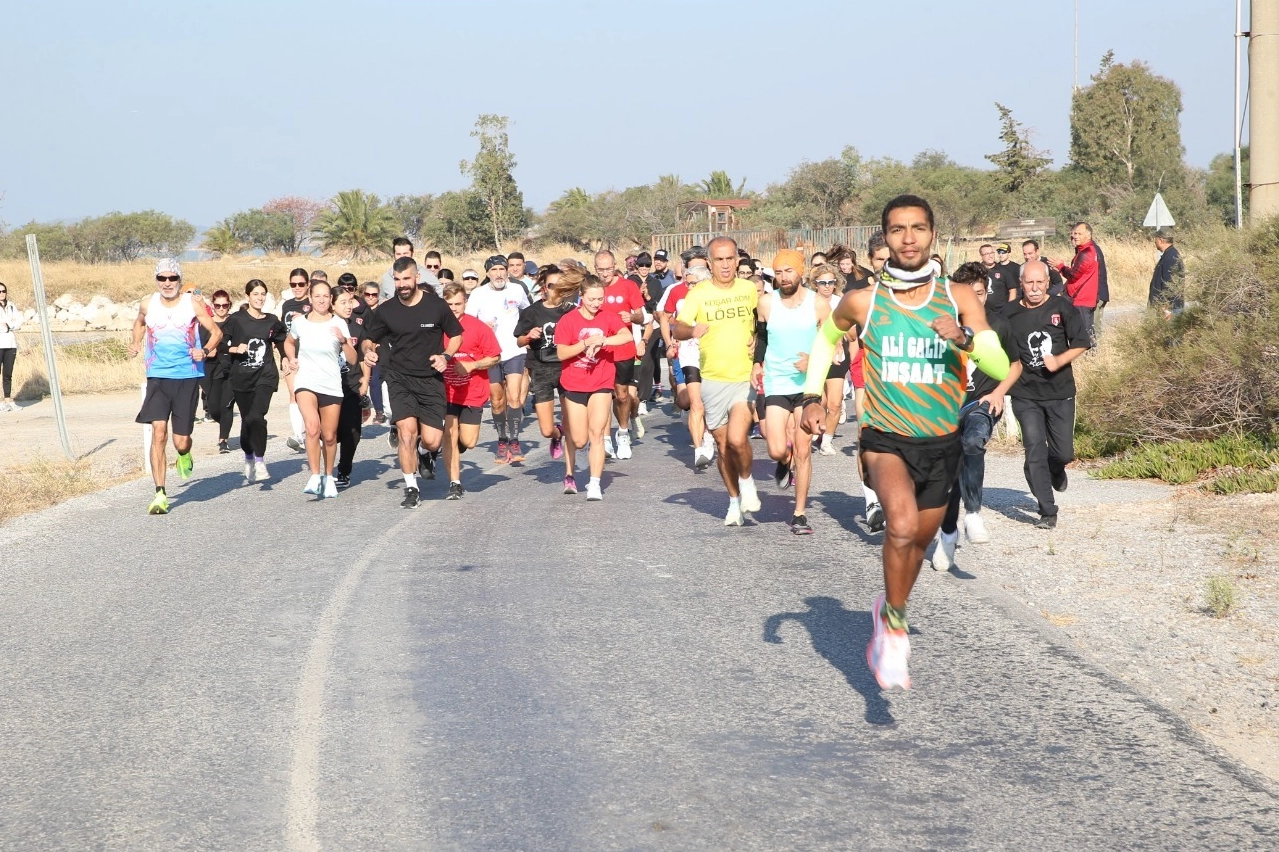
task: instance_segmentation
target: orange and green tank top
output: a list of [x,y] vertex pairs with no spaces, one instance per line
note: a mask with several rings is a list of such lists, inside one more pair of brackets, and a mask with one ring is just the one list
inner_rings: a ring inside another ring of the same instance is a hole
[[949,283],[934,281],[930,286],[928,299],[916,308],[902,305],[895,298],[892,290],[875,282],[866,323],[859,338],[864,349],[866,391],[863,424],[884,432],[910,437],[942,437],[956,432],[967,385],[967,356],[930,329],[930,323],[943,315],[957,320],[958,310],[950,294]]

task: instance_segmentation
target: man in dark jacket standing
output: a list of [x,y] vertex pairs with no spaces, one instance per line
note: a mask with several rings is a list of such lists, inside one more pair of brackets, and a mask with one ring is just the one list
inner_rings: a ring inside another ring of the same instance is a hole
[[1149,290],[1148,306],[1162,308],[1166,319],[1184,310],[1184,286],[1185,272],[1184,263],[1178,249],[1174,246],[1174,236],[1169,232],[1161,229],[1155,233],[1154,242],[1160,256],[1153,272]]

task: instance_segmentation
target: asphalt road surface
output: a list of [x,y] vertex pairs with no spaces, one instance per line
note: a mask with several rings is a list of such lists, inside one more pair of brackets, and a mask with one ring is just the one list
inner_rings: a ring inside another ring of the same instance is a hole
[[789,534],[790,497],[773,488],[766,459],[755,462],[765,508],[745,529],[722,527],[726,499],[715,471],[693,473],[685,431],[672,416],[655,415],[632,460],[608,463],[602,503],[560,495],[561,468],[538,442],[523,466],[497,467],[482,447],[465,456],[466,498],[447,503],[443,479],[425,484],[422,507],[406,512],[382,429],[368,429],[352,487],[334,501],[302,496],[303,461],[271,441],[273,483],[243,485],[238,454],[199,463],[190,485],[171,487],[171,515],[148,517],[149,482],[127,484],[6,525],[0,559],[0,849],[454,850],[757,849],[1279,849],[1275,788],[1208,746],[1181,720],[1078,657],[1039,619],[973,573],[923,574],[911,603],[913,692],[882,694],[865,666],[870,604],[881,584],[877,537],[864,532],[852,456],[816,459],[811,538]]

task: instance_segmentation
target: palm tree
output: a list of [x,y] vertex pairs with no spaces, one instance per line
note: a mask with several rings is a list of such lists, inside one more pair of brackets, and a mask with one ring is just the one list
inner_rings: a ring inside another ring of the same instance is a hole
[[317,217],[316,228],[324,251],[341,250],[353,259],[360,260],[385,255],[392,241],[399,234],[400,224],[392,208],[382,205],[378,196],[355,189],[340,192],[331,202],[332,206]]
[[737,198],[741,197],[745,190],[746,179],[745,178],[735,187],[726,170],[714,170],[709,178],[702,181],[699,186],[703,195],[708,198],[718,199]]
[[233,231],[225,219],[205,233],[202,248],[209,253],[219,256],[238,254],[243,250],[244,244],[237,234]]

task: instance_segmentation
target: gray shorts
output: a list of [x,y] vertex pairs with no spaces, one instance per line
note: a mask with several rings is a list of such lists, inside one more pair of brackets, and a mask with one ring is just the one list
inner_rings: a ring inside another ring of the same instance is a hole
[[738,404],[748,405],[750,390],[750,381],[730,383],[704,380],[701,383],[701,394],[705,415],[706,428],[713,431],[728,425],[731,409]]
[[526,354],[520,354],[499,363],[488,370],[489,379],[491,384],[497,384],[502,382],[506,375],[517,375],[524,372],[526,364]]

